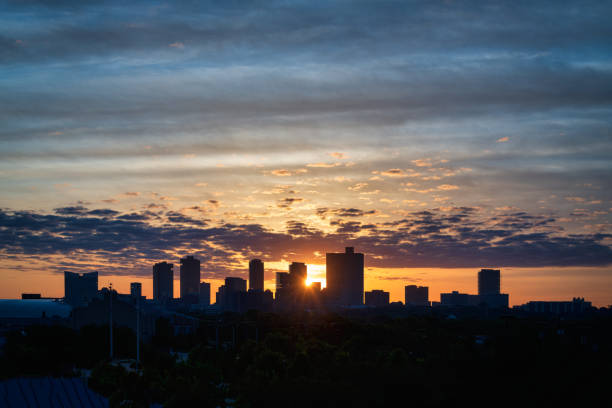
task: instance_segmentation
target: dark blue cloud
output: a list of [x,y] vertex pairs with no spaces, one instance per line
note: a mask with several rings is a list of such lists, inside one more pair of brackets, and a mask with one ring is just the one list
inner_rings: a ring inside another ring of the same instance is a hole
[[[173,211],[165,215],[165,224],[153,225],[143,220],[129,220],[123,215],[103,217],[93,217],[87,213],[62,215],[17,211],[0,211],[0,248],[5,256],[17,254],[27,257],[61,254],[68,258],[83,251],[142,268],[148,273],[146,265],[166,258],[178,248],[195,253],[203,259],[210,273],[222,276],[230,272],[242,273],[241,257],[255,254],[265,260],[289,259],[313,261],[313,252],[350,245],[365,253],[368,266],[388,267],[476,267],[602,266],[612,264],[612,249],[601,242],[612,237],[608,234],[558,235],[553,227],[547,230],[546,226],[520,223],[497,224],[495,230],[485,226],[498,222],[472,209],[456,209],[450,212],[435,209],[416,213],[390,228],[388,224],[363,224],[358,221],[333,220],[329,223],[337,228],[335,233],[325,233],[298,221],[287,222],[287,232],[276,232],[257,224],[220,224],[213,226],[178,217]],[[539,220],[546,218],[525,214],[507,216]],[[546,217],[547,225],[553,222]]]

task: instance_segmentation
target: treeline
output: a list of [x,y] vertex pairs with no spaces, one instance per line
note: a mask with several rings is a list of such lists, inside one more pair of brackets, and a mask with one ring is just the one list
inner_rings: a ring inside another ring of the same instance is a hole
[[[71,335],[56,328],[33,328],[38,336],[48,330],[49,335],[26,341],[19,348],[10,337],[5,349],[44,354],[43,350],[55,355],[39,361],[29,357],[21,368],[23,374],[61,373],[80,365],[94,368],[89,383],[91,388],[109,397],[113,406],[147,406],[154,401],[169,407],[202,406],[269,407],[383,407],[405,405],[430,407],[457,404],[479,406],[569,405],[596,406],[606,399],[612,360],[612,327],[610,319],[559,321],[505,318],[493,320],[452,320],[427,317],[352,319],[335,315],[301,315],[285,316],[252,313],[242,316],[225,316],[222,326],[218,321],[203,321],[199,332],[188,336],[173,336],[167,331],[143,349],[143,362],[141,374],[109,365],[106,356],[94,354],[82,355],[89,347],[77,346],[74,340],[64,343],[60,338]],[[184,362],[172,356],[170,350],[190,351]],[[127,345],[116,349],[130,358],[133,350]],[[4,359],[15,364],[17,358],[6,353]],[[81,332],[73,336],[81,341],[89,334]],[[125,332],[125,342],[133,342]]]

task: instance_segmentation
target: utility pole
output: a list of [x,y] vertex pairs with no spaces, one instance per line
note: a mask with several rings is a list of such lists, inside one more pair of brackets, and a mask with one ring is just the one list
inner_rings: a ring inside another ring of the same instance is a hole
[[113,320],[112,299],[112,283],[110,283],[109,286],[109,293],[110,313],[109,325],[110,331],[110,358],[112,362],[113,356]]

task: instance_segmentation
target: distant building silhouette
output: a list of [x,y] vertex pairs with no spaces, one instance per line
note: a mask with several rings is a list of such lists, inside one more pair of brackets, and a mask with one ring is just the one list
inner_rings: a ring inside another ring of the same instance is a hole
[[290,274],[287,272],[277,272],[276,275],[275,299],[278,306],[285,305],[290,301],[291,297],[291,287]]
[[304,306],[306,289],[307,269],[307,265],[302,262],[292,262],[289,266],[289,272],[278,272],[276,275],[276,306],[280,309],[285,309],[292,308],[298,305]]
[[427,286],[407,285],[405,288],[405,306],[429,306],[429,302],[428,293],[429,289]]
[[248,293],[241,293],[241,311],[255,310],[268,311],[272,311],[274,301],[274,297],[272,291],[268,290],[263,291],[259,290],[249,289]]
[[488,269],[481,269],[478,273],[478,295],[491,295],[500,294],[500,270]]
[[94,272],[81,274],[69,272],[64,272],[64,277],[65,291],[64,298],[67,303],[73,306],[82,306],[86,305],[98,295],[98,272]]
[[252,259],[249,263],[249,289],[254,290],[258,290],[263,291],[264,287],[264,263],[259,259]]
[[180,274],[180,297],[182,302],[194,304],[198,303],[200,287],[200,261],[192,256],[188,256],[181,259]]
[[584,300],[584,298],[575,298],[570,301],[531,301],[523,305],[515,307],[517,309],[525,312],[541,314],[564,315],[578,314],[583,313],[592,308],[592,303]]
[[307,276],[307,267],[305,263],[299,262],[292,262],[289,267],[289,272],[291,284],[293,288],[298,289],[305,287]]
[[457,291],[453,291],[450,293],[440,293],[440,301],[441,305],[446,306],[476,306],[479,304],[480,300],[478,295],[474,295],[462,293],[460,293]]
[[139,282],[134,282],[130,283],[130,295],[134,298],[140,298],[142,295],[142,284]]
[[330,303],[338,305],[363,305],[364,279],[364,255],[361,253],[355,253],[353,247],[346,247],[344,253],[326,253],[326,268],[327,298]]
[[382,290],[374,290],[365,292],[365,305],[368,306],[378,307],[385,306],[389,305],[390,293]]
[[220,309],[226,311],[239,312],[243,311],[244,307],[242,303],[243,296],[240,294],[246,293],[247,283],[244,279],[236,277],[226,277],[224,285],[220,286],[216,295],[216,302]]
[[507,294],[500,293],[501,289],[501,271],[493,269],[481,269],[478,273],[478,287],[479,303],[496,308],[507,308],[509,304],[509,295]]
[[39,293],[22,293],[22,300],[27,300],[42,299],[41,294]]
[[153,299],[158,302],[165,303],[172,299],[173,299],[173,263],[162,262],[154,265],[153,268]]
[[200,285],[199,299],[199,303],[203,305],[210,305],[210,301],[211,299],[210,294],[211,286],[210,288],[210,283],[205,282],[201,282]]

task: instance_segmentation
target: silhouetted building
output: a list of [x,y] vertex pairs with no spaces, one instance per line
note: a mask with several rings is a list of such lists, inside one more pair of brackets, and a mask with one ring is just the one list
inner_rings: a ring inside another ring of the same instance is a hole
[[198,303],[200,287],[200,261],[192,256],[188,256],[181,259],[180,274],[180,297],[182,302],[194,304]]
[[134,282],[130,283],[130,295],[134,298],[140,298],[142,295],[142,284],[139,282]]
[[264,287],[264,263],[259,259],[254,259],[249,262],[249,289],[263,291]]
[[155,327],[155,313],[150,313],[145,309],[141,308],[139,322],[137,322],[137,306],[130,296],[121,296],[114,290],[110,290],[104,288],[100,292],[101,296],[93,300],[84,306],[74,308],[72,312],[72,325],[75,330],[80,330],[82,327],[92,325],[109,325],[111,306],[113,326],[117,327],[122,326],[131,328],[135,333],[138,325],[143,340],[149,340],[154,333]]
[[474,295],[462,293],[460,293],[457,291],[453,291],[450,293],[440,293],[440,301],[441,305],[446,306],[476,306],[479,304],[480,300],[478,295]]
[[307,264],[300,262],[292,262],[289,266],[289,273],[278,272],[276,276],[276,306],[280,309],[286,310],[298,306],[304,307],[307,306],[307,291],[309,294],[313,290],[307,290],[306,284],[307,274]]
[[389,297],[390,293],[382,290],[373,290],[365,292],[365,305],[368,306],[378,307],[385,306],[389,305]]
[[241,311],[256,310],[265,311],[269,312],[272,311],[274,300],[272,291],[268,290],[263,291],[259,290],[249,289],[249,291],[245,293],[241,293]]
[[65,293],[64,298],[67,303],[73,306],[82,306],[86,305],[98,295],[98,272],[94,272],[81,274],[69,272],[64,272]]
[[305,263],[299,262],[292,262],[289,267],[289,272],[292,288],[299,289],[304,287],[306,283],[307,275],[307,267]]
[[405,306],[429,306],[428,292],[429,288],[427,286],[407,285],[405,288]]
[[355,253],[353,247],[346,247],[344,253],[326,253],[326,269],[327,297],[329,302],[338,305],[363,305],[364,279],[364,255],[361,253]]
[[478,284],[479,304],[485,305],[489,307],[498,308],[507,308],[509,304],[509,295],[507,294],[500,293],[501,287],[501,274],[500,270],[488,269],[481,269],[478,273]]
[[27,300],[42,299],[41,294],[36,293],[22,293],[22,300]]
[[247,283],[245,279],[234,277],[226,277],[224,285],[220,286],[216,296],[216,302],[220,309],[226,311],[239,312],[244,311],[245,306],[243,303],[244,298],[241,294],[246,292]]
[[162,262],[154,265],[153,268],[153,299],[158,302],[165,303],[172,299],[173,299],[173,263]]
[[205,282],[201,282],[200,285],[199,299],[199,303],[203,305],[210,305],[210,283]]
[[225,280],[225,285],[227,289],[231,292],[246,292],[247,288],[247,283],[244,279],[236,277],[226,277]]
[[479,300],[479,304],[485,305],[489,307],[496,308],[507,308],[509,305],[509,294],[498,293],[496,294],[487,294],[478,296]]
[[564,315],[579,314],[587,311],[592,308],[592,303],[584,300],[584,298],[573,298],[572,301],[531,301],[515,308],[530,313],[545,314]]
[[500,294],[500,270],[488,269],[481,269],[478,273],[478,295],[491,295]]

